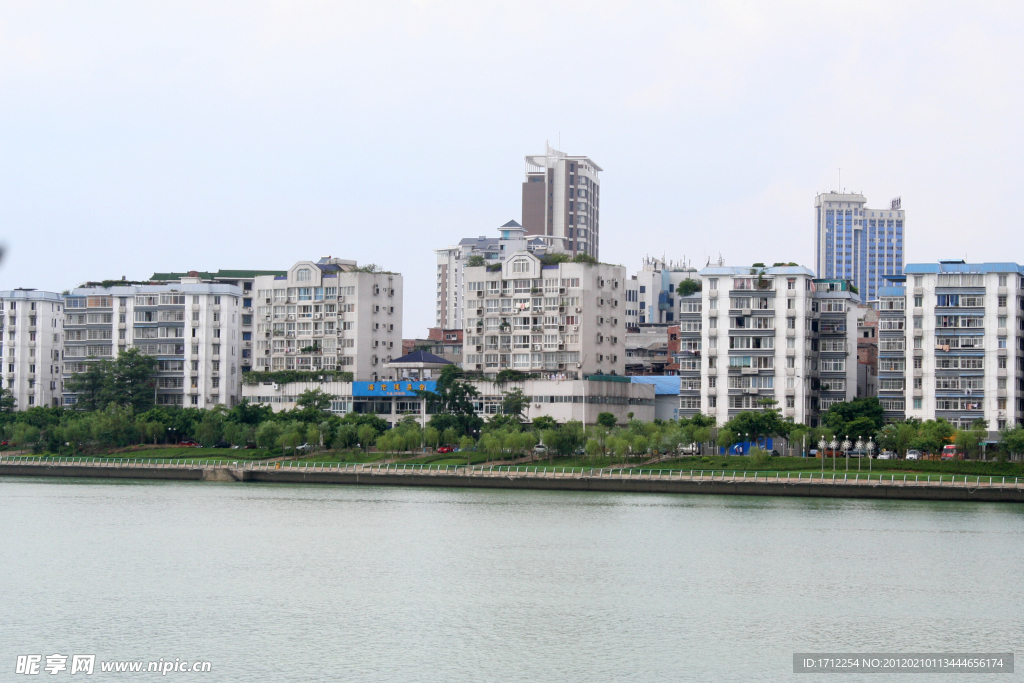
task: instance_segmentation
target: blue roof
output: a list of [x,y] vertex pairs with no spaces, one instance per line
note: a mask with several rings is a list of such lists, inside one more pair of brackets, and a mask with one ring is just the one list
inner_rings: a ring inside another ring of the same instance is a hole
[[905,287],[878,287],[877,293],[879,297],[900,297],[905,296]]
[[1019,273],[1024,273],[1024,266],[1011,262],[964,263],[964,262],[941,261],[937,263],[926,263],[906,264],[903,269],[904,273],[1006,273],[1010,272]]
[[630,378],[632,383],[647,384],[654,385],[655,389],[655,395],[678,395],[680,391],[680,376],[631,376]]

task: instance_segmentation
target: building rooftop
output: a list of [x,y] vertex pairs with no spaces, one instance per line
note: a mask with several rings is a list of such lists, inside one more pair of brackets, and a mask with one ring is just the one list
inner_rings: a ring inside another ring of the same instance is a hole
[[937,263],[927,263],[906,264],[903,269],[905,274],[948,273],[1024,273],[1024,266],[1011,262],[999,262],[967,263],[962,260],[944,260]]
[[155,281],[162,281],[179,280],[184,277],[198,277],[202,279],[248,279],[263,275],[283,276],[287,276],[287,271],[275,270],[226,270],[222,269],[215,272],[199,271],[155,273],[151,276],[150,280]]

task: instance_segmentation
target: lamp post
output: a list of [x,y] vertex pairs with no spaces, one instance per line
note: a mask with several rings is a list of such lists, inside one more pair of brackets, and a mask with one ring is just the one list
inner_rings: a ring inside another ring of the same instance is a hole
[[842,445],[846,462],[846,470],[849,471],[849,450],[852,444],[848,436],[844,438]]
[[821,458],[822,468],[822,473],[824,473],[824,466],[825,450],[828,444],[823,436],[818,442],[819,456]]
[[858,472],[862,471],[861,470],[861,458],[863,455],[864,443],[862,438],[858,437],[854,447],[861,452],[861,457],[858,458]]
[[875,447],[875,443],[869,437],[869,439],[866,445],[869,462],[869,477],[872,470],[872,459],[871,455]]
[[836,451],[839,446],[838,440],[834,436],[829,444],[832,450],[833,454],[833,470],[837,469],[836,468]]

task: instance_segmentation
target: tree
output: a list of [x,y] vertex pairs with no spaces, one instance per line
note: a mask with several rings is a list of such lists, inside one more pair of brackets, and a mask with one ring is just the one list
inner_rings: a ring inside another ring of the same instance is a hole
[[429,424],[440,431],[449,428],[456,428],[460,435],[478,433],[483,424],[483,420],[477,416],[472,399],[480,395],[477,389],[468,383],[458,380],[463,371],[453,363],[443,368],[435,386],[435,391],[417,390],[417,395],[426,400],[434,414]]
[[600,412],[597,417],[597,424],[612,430],[616,425],[616,419],[613,413],[607,412]]
[[226,416],[227,421],[240,424],[246,424],[256,426],[273,417],[273,409],[268,405],[254,404],[249,402],[248,399],[242,399],[242,401],[228,412]]
[[514,388],[503,393],[502,406],[502,414],[514,418],[517,423],[521,420],[522,414],[529,402],[529,397],[525,396],[520,388]]
[[0,389],[0,413],[9,413],[13,412],[16,406],[16,400],[11,390],[7,389]]
[[305,428],[302,422],[296,421],[290,423],[283,431],[278,441],[283,451],[291,450],[294,455],[298,446],[304,443],[305,435]]
[[366,452],[373,446],[378,434],[377,430],[369,424],[363,424],[357,428],[357,435],[360,443]]
[[221,413],[213,411],[208,411],[196,429],[195,436],[202,446],[207,447],[211,447],[217,444],[221,439],[223,434],[224,418]]
[[130,407],[136,412],[142,412],[153,406],[155,381],[153,376],[157,363],[156,358],[142,354],[135,348],[130,348],[120,353],[109,367],[108,381],[104,389],[108,401],[126,407]]
[[296,416],[305,421],[318,421],[323,418],[329,409],[334,396],[317,388],[306,390],[296,399]]
[[689,278],[683,280],[678,284],[676,292],[678,296],[683,297],[687,296],[696,292],[701,291],[702,286],[700,281]]
[[848,425],[858,418],[868,418],[875,427],[869,433],[874,434],[883,427],[883,409],[877,398],[873,397],[855,399],[849,402],[841,402],[832,405],[821,418],[822,424],[832,429],[839,436],[853,435]]
[[757,411],[746,411],[739,413],[726,423],[725,428],[729,430],[735,435],[736,441],[749,439],[757,444],[762,437],[785,436],[790,432],[791,424],[781,419],[778,409],[774,408],[775,401],[771,399],[765,399],[760,402],[766,409]]
[[486,260],[483,256],[479,255],[472,255],[467,259],[466,263],[466,267],[481,267],[486,266]]
[[532,427],[536,432],[540,433],[546,430],[556,428],[558,424],[555,419],[548,415],[542,415],[532,420]]
[[281,424],[274,420],[267,420],[259,425],[255,433],[256,443],[259,448],[270,449],[276,447],[282,432]]
[[1024,453],[1024,429],[1019,424],[1014,426],[1003,430],[1001,434],[1000,448],[1001,452],[1008,454],[1012,459]]
[[75,407],[80,410],[91,411],[100,410],[106,406],[106,388],[108,384],[108,376],[111,363],[107,360],[97,360],[87,364],[86,371],[70,375],[64,381],[65,390],[77,394],[77,400]]

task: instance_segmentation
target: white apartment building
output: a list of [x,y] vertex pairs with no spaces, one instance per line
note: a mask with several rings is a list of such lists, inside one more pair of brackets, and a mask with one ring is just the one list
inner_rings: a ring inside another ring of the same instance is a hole
[[[819,392],[817,408],[819,412],[827,411],[833,404],[851,401],[857,397],[858,367],[857,342],[858,318],[860,313],[859,296],[851,291],[849,281],[836,279],[816,279],[813,283],[812,311],[819,313],[818,328],[818,384]],[[815,343],[812,337],[811,343],[812,349]]]
[[[906,417],[925,420],[941,417],[960,428],[968,428],[978,419],[986,419],[991,436],[1006,426],[1024,422],[1024,267],[1014,263],[967,263],[961,260],[906,265],[906,317],[913,346],[906,354],[908,386],[906,390]],[[880,347],[880,386],[882,374]]]
[[507,369],[577,378],[594,374],[625,374],[625,326],[623,316],[626,273],[623,267],[603,264],[563,263],[545,266],[539,257],[526,250],[507,256],[500,266],[466,267],[465,272],[467,302],[464,321],[464,369],[491,374]]
[[400,273],[361,271],[353,261],[326,258],[316,261],[299,261],[282,276],[259,276],[255,278],[253,371],[305,370],[310,371],[348,371],[358,381],[374,381],[394,378],[394,372],[383,367],[387,362],[402,355],[403,281]]
[[629,308],[637,311],[629,317],[637,324],[672,324],[676,321],[677,307],[675,303],[678,285],[685,279],[697,279],[697,271],[683,262],[668,262],[662,259],[649,257],[644,259],[642,269],[631,277],[630,288],[636,290],[636,297],[631,299]]
[[[784,418],[806,424],[816,424],[816,401],[819,356],[817,335],[819,314],[814,305],[814,273],[805,267],[786,266],[767,268],[716,266],[699,271],[702,282],[701,300],[702,400],[701,412],[716,418],[720,426],[739,412],[761,408],[759,401],[767,398],[774,399]],[[683,397],[692,412],[694,401],[691,393]]]
[[488,237],[464,238],[456,245],[436,250],[437,263],[436,284],[436,327],[442,329],[462,329],[464,296],[464,268],[469,259],[477,255],[489,264],[500,263],[509,254],[524,250],[543,255],[547,250],[546,243],[539,237],[528,239],[524,228],[517,221],[511,220],[499,228],[499,237]]
[[60,294],[30,289],[0,290],[0,353],[3,365],[3,387],[11,392],[15,400],[15,410],[24,410],[36,406],[60,406],[62,376],[60,364],[63,326],[63,301]]
[[[91,286],[76,288],[64,297],[64,376],[86,371],[89,363],[104,359],[110,360],[129,347],[156,358],[156,404],[161,405],[209,408],[218,404],[234,406],[240,398],[240,323],[242,290],[235,285],[202,283],[199,278],[185,278],[178,283],[163,285]],[[64,390],[63,405],[75,405],[78,397]]]

